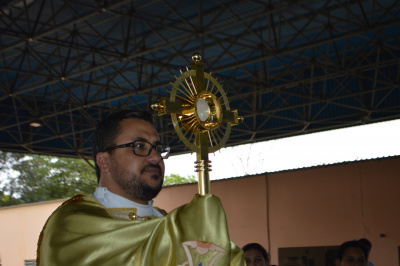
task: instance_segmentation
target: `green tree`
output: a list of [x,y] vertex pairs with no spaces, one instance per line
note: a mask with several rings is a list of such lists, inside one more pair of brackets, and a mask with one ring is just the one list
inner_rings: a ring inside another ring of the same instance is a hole
[[[27,154],[3,152],[0,151],[0,174],[2,174],[3,180],[0,179],[0,206],[6,206],[59,199],[70,197],[79,193],[84,193],[88,194],[93,193],[97,185],[97,179],[93,167],[82,159],[69,158]],[[187,183],[197,182],[195,176],[182,177],[176,174],[165,176],[164,182],[164,186]]]
[[189,176],[187,177],[183,177],[177,174],[172,174],[168,176],[165,176],[163,185],[166,186],[177,184],[190,183],[198,182],[194,175]]
[[[92,193],[97,186],[97,179],[93,168],[87,162],[82,159],[68,158],[39,155],[6,154],[1,153],[0,157],[1,171],[8,174],[5,184],[0,189],[0,206],[5,206],[18,204],[52,200],[70,197],[78,193]],[[11,175],[10,168],[16,173],[16,177]]]
[[14,177],[13,179],[13,174],[15,174],[12,169],[13,165],[17,164],[20,159],[24,157],[24,155],[20,153],[16,153],[2,152],[0,150],[0,172],[2,180],[0,178],[0,206],[7,206],[19,204],[22,202],[14,196],[16,187],[16,181]]

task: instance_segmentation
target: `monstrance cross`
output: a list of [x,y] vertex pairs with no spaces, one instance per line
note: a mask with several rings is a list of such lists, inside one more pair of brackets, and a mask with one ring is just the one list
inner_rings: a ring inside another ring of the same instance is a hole
[[194,54],[192,57],[191,69],[181,73],[172,84],[172,88],[169,99],[163,98],[151,106],[154,110],[158,111],[158,115],[170,114],[175,129],[180,139],[192,152],[196,152],[197,158],[195,162],[195,170],[198,174],[198,179],[199,195],[205,195],[210,194],[210,181],[209,172],[211,169],[208,153],[212,153],[220,149],[226,144],[231,130],[231,126],[236,125],[244,119],[238,115],[237,110],[230,110],[229,103],[226,94],[221,85],[211,74],[204,72],[204,65],[199,54]]

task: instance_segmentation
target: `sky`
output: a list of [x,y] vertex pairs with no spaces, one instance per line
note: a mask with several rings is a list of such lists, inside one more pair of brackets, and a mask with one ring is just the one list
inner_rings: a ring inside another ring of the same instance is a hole
[[[400,120],[392,120],[392,121],[376,123],[303,135],[225,148],[209,155],[212,167],[209,179],[214,180],[271,172],[344,162],[400,155]],[[176,174],[186,177],[192,175],[197,176],[194,167],[196,159],[196,154],[188,154],[171,156],[165,161],[166,167],[165,175]]]

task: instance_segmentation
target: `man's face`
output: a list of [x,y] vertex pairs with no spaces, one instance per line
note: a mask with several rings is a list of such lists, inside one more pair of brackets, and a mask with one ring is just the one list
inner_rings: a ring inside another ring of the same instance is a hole
[[262,251],[260,251],[256,249],[251,249],[244,252],[244,258],[247,266],[268,266],[269,264],[264,258],[261,252]]
[[[109,154],[109,170],[108,175],[111,186],[110,191],[119,195],[140,203],[148,204],[146,202],[157,196],[161,189],[163,184],[165,167],[164,162],[159,153],[154,148],[149,156],[145,157],[138,156],[133,153],[132,147],[113,149],[112,154]],[[136,140],[145,140],[154,145],[159,144],[159,136],[154,126],[150,123],[140,119],[134,118],[121,120],[120,125],[121,134],[114,140],[115,145],[119,145],[132,142]]]
[[336,265],[339,266],[365,266],[367,265],[367,261],[361,248],[357,247],[350,247],[345,250],[345,251],[343,255],[342,261],[336,260]]

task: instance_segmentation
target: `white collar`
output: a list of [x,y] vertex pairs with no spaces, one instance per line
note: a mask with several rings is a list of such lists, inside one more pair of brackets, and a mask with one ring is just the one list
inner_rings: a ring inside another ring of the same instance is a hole
[[149,216],[154,215],[158,217],[162,216],[162,214],[153,208],[153,200],[148,201],[148,205],[140,204],[130,200],[111,192],[105,187],[97,187],[95,191],[91,196],[93,197],[106,208],[135,208],[137,211],[137,215],[144,216]]

